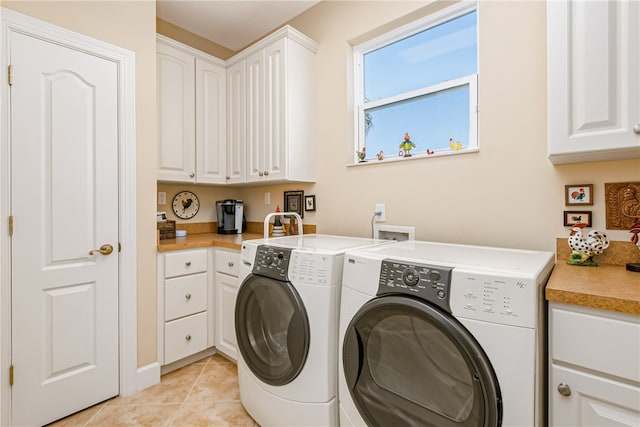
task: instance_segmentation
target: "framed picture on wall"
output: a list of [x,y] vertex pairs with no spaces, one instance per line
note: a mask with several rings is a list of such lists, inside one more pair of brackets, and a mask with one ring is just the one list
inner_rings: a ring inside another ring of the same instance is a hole
[[284,191],[284,198],[285,212],[294,212],[299,214],[302,219],[304,216],[304,198],[303,191]]
[[584,205],[593,205],[593,184],[582,184],[580,185],[565,185],[565,206]]
[[592,211],[564,211],[564,226],[573,226],[577,224],[583,224],[587,227],[592,227]]
[[308,195],[304,197],[305,201],[305,206],[304,210],[307,211],[315,211],[316,209],[316,200],[315,195]]

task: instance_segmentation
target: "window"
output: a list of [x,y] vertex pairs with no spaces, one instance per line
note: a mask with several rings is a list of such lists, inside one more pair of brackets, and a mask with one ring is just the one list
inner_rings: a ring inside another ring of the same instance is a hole
[[402,28],[355,47],[355,97],[357,136],[355,161],[382,159],[388,161],[408,156],[425,157],[474,151],[478,150],[477,131],[477,15],[475,2],[463,2]]

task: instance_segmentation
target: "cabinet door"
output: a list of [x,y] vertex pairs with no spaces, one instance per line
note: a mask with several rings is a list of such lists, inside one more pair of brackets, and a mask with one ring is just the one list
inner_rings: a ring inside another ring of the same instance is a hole
[[196,57],[195,80],[196,115],[195,119],[196,129],[196,181],[200,183],[221,184],[226,183],[226,71],[223,66],[212,63]]
[[158,179],[164,181],[187,182],[195,182],[195,96],[194,92],[195,62],[193,56],[183,51],[159,42],[157,46],[157,74],[158,126]]
[[[589,426],[640,426],[640,388],[629,384],[616,381],[591,374],[552,364],[551,368],[550,399],[550,427]],[[564,394],[559,391],[559,385]]]
[[220,273],[216,273],[216,286],[217,292],[216,305],[216,314],[217,318],[216,325],[217,330],[216,337],[216,348],[227,356],[235,360],[237,359],[237,345],[235,331],[235,304],[239,283],[239,278]]
[[265,108],[263,155],[264,159],[263,170],[265,180],[276,180],[285,178],[287,139],[287,110],[286,87],[287,82],[286,67],[286,39],[281,39],[265,48],[264,58],[265,86],[264,92]]
[[264,156],[263,152],[264,148],[265,91],[264,76],[264,50],[260,50],[246,59],[246,106],[245,110],[246,124],[246,154],[247,182],[264,181]]
[[227,165],[226,183],[241,183],[246,181],[245,151],[246,141],[246,122],[245,117],[246,95],[245,86],[246,84],[245,61],[241,61],[227,68],[227,157]]
[[567,1],[548,1],[548,108],[549,130],[549,157],[555,163],[564,163],[621,159],[640,156],[640,54],[640,3],[636,1]]

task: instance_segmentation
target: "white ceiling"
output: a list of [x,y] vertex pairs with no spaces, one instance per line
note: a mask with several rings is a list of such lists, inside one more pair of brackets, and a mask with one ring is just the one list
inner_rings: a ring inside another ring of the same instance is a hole
[[263,0],[157,0],[156,5],[156,13],[159,18],[214,42],[231,50],[236,51],[261,38],[265,35],[319,2],[319,0],[287,0],[283,1]]

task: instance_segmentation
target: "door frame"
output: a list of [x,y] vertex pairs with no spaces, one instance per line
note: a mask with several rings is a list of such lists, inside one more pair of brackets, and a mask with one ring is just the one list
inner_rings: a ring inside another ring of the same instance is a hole
[[18,32],[77,50],[95,55],[118,64],[118,96],[119,228],[119,242],[121,249],[118,254],[119,272],[119,393],[123,396],[132,394],[138,389],[137,378],[137,299],[136,182],[135,95],[135,53],[130,51],[57,26],[1,7],[0,16],[2,27],[0,34],[0,134],[0,396],[0,425],[10,425],[11,413],[11,389],[9,385],[9,369],[11,362],[11,238],[9,234],[8,219],[12,211],[11,206],[10,122],[8,72],[9,40],[11,32]]

